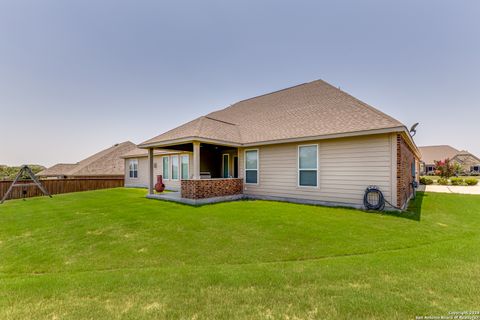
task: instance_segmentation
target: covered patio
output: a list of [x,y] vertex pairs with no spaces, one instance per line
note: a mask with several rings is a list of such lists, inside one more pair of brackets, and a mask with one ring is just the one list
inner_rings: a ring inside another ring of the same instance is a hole
[[[215,200],[231,201],[236,199],[243,194],[243,179],[239,178],[238,146],[232,145],[223,145],[199,141],[193,141],[184,143],[170,144],[164,144],[157,146],[148,147],[148,157],[149,179],[148,198],[162,199],[190,204],[198,204],[216,202]],[[164,149],[180,151],[189,153],[189,170],[188,179],[182,178],[180,182],[180,191],[162,194],[156,194],[154,186],[156,182],[154,159],[154,149]],[[212,199],[210,200],[204,200],[200,201],[200,199]]]

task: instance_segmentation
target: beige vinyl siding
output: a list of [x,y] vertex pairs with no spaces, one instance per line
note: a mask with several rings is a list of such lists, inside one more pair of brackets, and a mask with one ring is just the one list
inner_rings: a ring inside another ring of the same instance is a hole
[[[372,185],[379,186],[388,201],[394,201],[391,195],[397,196],[393,186],[396,182],[392,167],[396,169],[396,149],[392,147],[394,140],[390,134],[347,138],[261,146],[257,147],[259,154],[259,170],[258,185],[244,184],[244,194],[253,195],[303,199],[357,205],[362,205],[364,192],[367,186]],[[298,187],[298,145],[318,144],[318,187]],[[244,177],[244,151],[249,149],[241,148],[239,154],[240,177]]]
[[[148,157],[139,157],[137,158],[125,159],[125,187],[131,187],[148,188],[148,174],[149,170],[148,165]],[[162,162],[163,155],[154,155],[154,164],[156,164],[156,168],[154,168],[154,183],[156,183],[157,175],[162,175],[163,171],[163,160]],[[133,159],[138,160],[138,178],[130,178],[128,169],[129,161]],[[163,179],[167,190],[180,190],[181,183],[180,180]],[[190,153],[181,153],[177,156],[185,155],[189,155],[189,162],[190,176],[192,172],[192,157]],[[169,161],[170,167],[170,175],[171,173],[171,160]],[[181,172],[179,167],[179,177]],[[171,153],[170,155],[165,155],[171,157]]]

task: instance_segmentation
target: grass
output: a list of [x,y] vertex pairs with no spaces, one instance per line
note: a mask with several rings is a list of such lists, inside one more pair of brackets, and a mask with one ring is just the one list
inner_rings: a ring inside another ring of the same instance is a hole
[[177,204],[144,199],[144,190],[126,189],[113,189],[56,196],[52,199],[44,198],[10,201],[0,207],[0,319],[11,319],[302,319],[332,318],[339,319],[412,319],[416,315],[446,315],[450,311],[477,310],[480,302],[480,196],[420,193],[412,207],[413,215],[384,215],[340,208],[329,208],[263,201],[248,201],[225,203],[194,208]]

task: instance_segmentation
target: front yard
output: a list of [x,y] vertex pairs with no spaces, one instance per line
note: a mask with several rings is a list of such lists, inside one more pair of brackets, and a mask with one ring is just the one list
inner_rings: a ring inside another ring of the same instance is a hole
[[402,216],[382,215],[347,209],[338,209],[263,201],[246,201],[218,204],[194,208],[177,204],[144,199],[145,190],[113,189],[56,196],[52,199],[40,198],[10,201],[0,207],[0,319],[7,319],[138,319],[180,318],[189,319],[314,319],[318,318],[351,319],[413,319],[415,315],[447,315],[449,311],[478,310],[480,303],[480,196],[420,193],[412,207],[413,213]]

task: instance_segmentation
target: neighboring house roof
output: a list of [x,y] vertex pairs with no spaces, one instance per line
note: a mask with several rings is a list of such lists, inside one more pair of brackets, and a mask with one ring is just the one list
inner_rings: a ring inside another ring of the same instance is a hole
[[440,145],[438,146],[427,146],[419,147],[420,153],[421,151],[422,156],[421,160],[426,164],[434,164],[435,161],[439,161],[444,160],[448,158],[451,159],[461,152],[460,151],[448,145]]
[[97,176],[120,175],[124,175],[124,161],[122,157],[123,155],[132,150],[136,149],[136,145],[129,141],[120,143],[97,153],[75,164],[58,164],[37,174],[39,176]]
[[75,168],[78,164],[59,163],[49,168],[43,170],[38,173],[37,176],[58,176],[65,175],[65,173]]
[[427,164],[435,164],[435,161],[439,161],[447,159],[452,159],[459,156],[470,156],[479,161],[480,159],[474,155],[467,151],[463,150],[462,151],[458,150],[453,147],[446,145],[442,145],[440,146],[429,146],[419,147],[420,151],[422,154],[422,161]]
[[[126,159],[130,158],[147,157],[148,157],[148,150],[146,149],[135,148],[135,149],[128,152],[121,157]],[[154,156],[161,155],[176,154],[180,153],[184,153],[184,151],[178,151],[160,150],[154,150]]]
[[207,141],[229,142],[233,145],[250,145],[296,139],[332,136],[340,134],[363,132],[374,132],[383,129],[394,129],[398,131],[407,131],[402,123],[344,92],[321,80],[318,80],[238,102],[222,110],[214,112],[196,119],[140,144],[143,148],[186,140],[203,139]]

